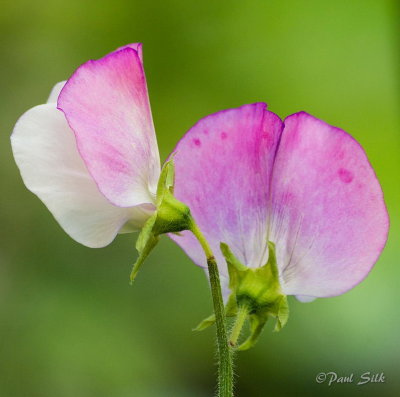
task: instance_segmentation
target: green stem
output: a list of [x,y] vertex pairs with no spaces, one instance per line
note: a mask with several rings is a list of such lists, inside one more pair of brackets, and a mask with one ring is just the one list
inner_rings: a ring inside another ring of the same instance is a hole
[[208,267],[213,303],[216,322],[218,354],[218,397],[233,397],[233,378],[232,357],[230,347],[228,343],[225,318],[225,313],[217,264],[212,251],[204,236],[196,224],[194,222],[191,230],[201,245],[206,255]]
[[239,306],[235,322],[230,335],[229,343],[232,347],[236,346],[242,330],[244,324],[248,314],[248,307],[245,305],[241,305],[243,306]]

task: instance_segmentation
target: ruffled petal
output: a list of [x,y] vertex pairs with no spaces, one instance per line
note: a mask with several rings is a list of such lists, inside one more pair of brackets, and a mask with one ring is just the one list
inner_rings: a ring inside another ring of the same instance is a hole
[[286,120],[274,167],[272,185],[271,227],[269,239],[275,243],[278,264],[285,293],[291,295],[304,295],[308,297],[326,297],[340,294],[350,289],[364,279],[376,261],[386,242],[389,222],[380,185],[363,149],[352,137],[342,130],[331,126],[306,113],[302,112],[289,116]]
[[154,196],[160,171],[160,162],[150,109],[145,76],[140,56],[136,50],[129,46],[110,54],[99,60],[87,62],[78,68],[65,85],[58,99],[58,108],[63,111],[70,127],[74,131],[79,152],[99,189],[110,202],[121,207],[129,207],[154,201]]
[[[255,267],[264,265],[268,259],[267,238],[267,206],[269,198],[271,172],[276,149],[282,128],[282,122],[276,115],[266,110],[266,104],[257,103],[223,111],[204,118],[191,128],[178,144],[174,151],[175,173],[175,196],[189,206],[195,219],[214,251],[222,275],[227,275],[226,264],[219,247],[221,241],[228,244],[232,251],[243,264]],[[180,236],[171,235],[171,238],[181,246],[196,264],[206,267],[204,254],[196,240],[187,231]]]
[[89,174],[77,150],[74,135],[68,125],[62,112],[56,109],[55,104],[47,104],[32,108],[21,117],[15,126],[11,139],[14,156],[26,186],[42,200],[66,232],[75,240],[89,247],[101,247],[110,243],[121,228],[125,225],[126,231],[140,228],[148,218],[154,209],[151,204],[139,206],[132,208],[122,208],[112,205],[99,191],[95,183]]

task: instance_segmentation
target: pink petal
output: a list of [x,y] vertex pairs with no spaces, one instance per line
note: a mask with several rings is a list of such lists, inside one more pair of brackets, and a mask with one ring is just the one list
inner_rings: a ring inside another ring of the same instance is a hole
[[[275,242],[282,286],[286,294],[298,296],[301,301],[309,301],[314,298],[341,294],[359,283],[368,273],[380,254],[386,241],[389,221],[380,186],[363,150],[357,142],[346,133],[305,113],[296,114],[287,118],[281,135],[281,122],[273,113],[267,112],[261,103],[218,113],[203,119],[186,134],[175,150],[176,182],[175,192],[178,198],[188,204],[216,255],[222,274],[226,276],[225,262],[220,253],[219,246],[220,241],[227,243],[241,262],[248,266],[261,266],[267,261],[266,240]],[[204,254],[189,232],[180,236],[171,236],[198,265],[205,266]]]
[[352,137],[342,130],[331,126],[303,112],[289,116],[285,121],[285,125],[274,166],[272,185],[272,206],[270,240],[276,243],[278,264],[280,269],[284,292],[291,295],[305,295],[309,297],[325,297],[340,294],[350,289],[364,279],[377,259],[385,244],[388,230],[388,217],[379,183],[363,149]]
[[123,49],[128,48],[135,49],[133,50],[137,51],[139,57],[142,63],[143,63],[143,58],[142,43],[132,43],[118,48],[117,51],[123,50]]
[[121,207],[129,207],[153,201],[160,170],[159,156],[150,109],[145,76],[141,60],[136,50],[130,47],[125,48],[110,54],[99,60],[87,62],[78,68],[63,88],[58,99],[58,108],[64,112],[69,125],[75,134],[78,149],[90,173],[102,194],[112,203]]
[[[176,174],[175,196],[189,206],[196,221],[210,243],[215,254],[222,273],[226,275],[226,266],[219,247],[220,242],[226,242],[238,258],[246,265],[255,267],[266,264],[268,253],[266,242],[267,234],[267,207],[269,195],[269,184],[275,151],[282,129],[282,122],[276,115],[266,110],[266,106],[262,102],[216,113],[200,120],[181,140],[174,151]],[[197,265],[206,266],[203,252],[190,233],[184,232],[182,236],[171,236],[188,254]]]

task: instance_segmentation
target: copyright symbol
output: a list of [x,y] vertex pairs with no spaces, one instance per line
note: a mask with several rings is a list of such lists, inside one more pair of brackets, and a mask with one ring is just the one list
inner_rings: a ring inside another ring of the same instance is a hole
[[317,383],[321,383],[325,382],[325,381],[327,377],[326,373],[320,372],[322,373],[319,373],[316,377],[316,381]]

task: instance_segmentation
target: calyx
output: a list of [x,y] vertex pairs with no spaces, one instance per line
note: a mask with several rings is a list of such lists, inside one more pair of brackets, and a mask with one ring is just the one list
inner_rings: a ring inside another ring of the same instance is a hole
[[174,164],[172,158],[163,166],[158,183],[156,197],[156,210],[152,216],[147,220],[138,237],[136,244],[136,248],[139,254],[137,261],[133,266],[130,278],[132,284],[141,266],[147,257],[158,242],[160,234],[171,233],[177,233],[186,230],[191,230],[193,221],[189,208],[183,203],[177,200],[173,195],[174,187]]
[[[225,315],[228,317],[236,317],[240,308],[245,311],[250,325],[250,334],[246,340],[235,349],[240,350],[246,350],[253,346],[257,341],[261,333],[268,318],[272,317],[276,319],[276,323],[274,331],[279,331],[287,323],[289,312],[287,297],[282,292],[280,284],[276,259],[274,243],[268,241],[269,256],[268,261],[264,266],[257,268],[251,268],[244,265],[238,260],[232,252],[227,244],[221,243],[220,247],[227,264],[229,276],[229,288],[231,292],[225,306]],[[213,324],[215,320],[214,316],[210,316],[201,322],[195,330],[202,330]]]

